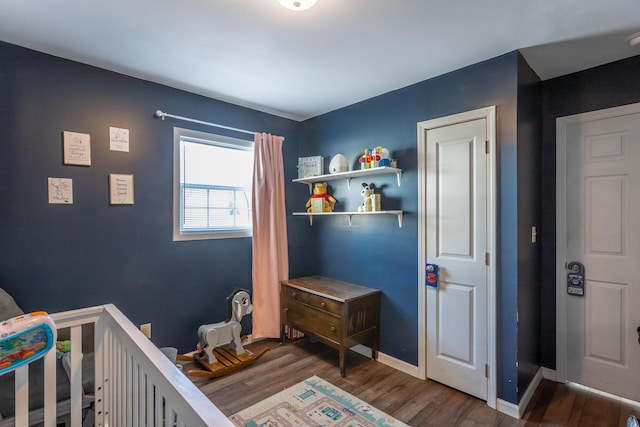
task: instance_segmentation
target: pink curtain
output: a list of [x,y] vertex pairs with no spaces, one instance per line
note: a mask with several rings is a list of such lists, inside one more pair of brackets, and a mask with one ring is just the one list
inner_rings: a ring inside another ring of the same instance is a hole
[[252,240],[253,272],[253,320],[252,337],[257,338],[276,338],[280,336],[279,281],[288,279],[288,252],[285,203],[284,174],[282,151],[283,138],[264,133],[256,133],[254,141],[254,165],[252,199],[253,236]]

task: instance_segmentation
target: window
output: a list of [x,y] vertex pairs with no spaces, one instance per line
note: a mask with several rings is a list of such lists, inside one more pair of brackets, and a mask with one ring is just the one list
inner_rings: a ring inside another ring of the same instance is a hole
[[250,237],[252,225],[251,214],[251,194],[253,163],[253,141],[239,139],[174,127],[174,241],[245,237]]

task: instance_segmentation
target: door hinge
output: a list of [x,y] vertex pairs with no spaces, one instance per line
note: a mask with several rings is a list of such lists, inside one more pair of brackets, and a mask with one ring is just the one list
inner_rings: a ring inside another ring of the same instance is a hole
[[485,153],[488,154],[489,154],[489,140],[486,140],[485,143]]
[[490,255],[487,251],[487,253],[485,253],[485,265],[488,266],[490,265]]
[[485,378],[489,378],[489,368],[488,364],[485,364]]

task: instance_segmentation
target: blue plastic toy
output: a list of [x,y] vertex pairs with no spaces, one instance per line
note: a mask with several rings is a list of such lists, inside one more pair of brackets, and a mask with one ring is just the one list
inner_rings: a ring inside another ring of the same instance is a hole
[[42,357],[51,349],[56,345],[56,329],[55,324],[47,312],[39,311],[14,317],[5,321],[0,324],[0,375],[11,371],[24,364],[27,364]]

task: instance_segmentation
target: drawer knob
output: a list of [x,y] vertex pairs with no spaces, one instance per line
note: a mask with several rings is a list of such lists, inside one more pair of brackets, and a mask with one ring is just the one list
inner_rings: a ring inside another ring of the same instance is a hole
[[323,308],[327,307],[326,306],[326,303],[324,302],[323,302],[319,305]]
[[283,311],[288,312],[289,310],[289,308],[287,307],[283,309],[285,310]]
[[336,331],[336,327],[335,326],[331,326],[330,329],[333,333],[334,332]]
[[292,298],[296,298],[297,295],[296,292],[293,292],[290,294]]

